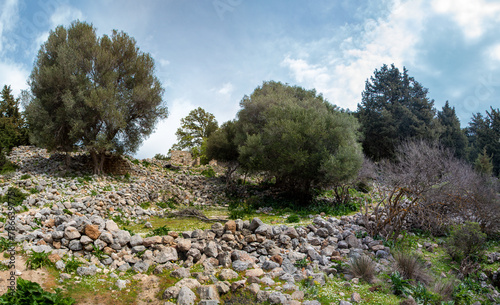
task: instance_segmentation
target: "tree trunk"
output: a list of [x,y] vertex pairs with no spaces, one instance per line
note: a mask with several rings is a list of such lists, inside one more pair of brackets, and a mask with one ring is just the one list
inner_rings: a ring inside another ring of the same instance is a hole
[[105,153],[101,152],[97,152],[96,150],[91,150],[91,155],[93,163],[93,173],[97,175],[99,175],[103,174],[103,170],[105,158]]

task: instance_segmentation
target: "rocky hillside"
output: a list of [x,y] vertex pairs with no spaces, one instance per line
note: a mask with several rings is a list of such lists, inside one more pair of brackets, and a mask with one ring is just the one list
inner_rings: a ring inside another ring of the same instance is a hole
[[[154,216],[163,217],[168,210],[157,206],[145,207],[142,203],[173,200],[179,204],[198,206],[224,205],[227,199],[223,194],[224,183],[216,178],[208,178],[187,168],[176,171],[165,170],[162,162],[154,160],[128,161],[132,174],[123,176],[90,176],[81,171],[66,171],[64,156],[46,154],[44,150],[31,147],[19,147],[12,152],[10,159],[19,166],[19,171],[0,178],[0,196],[5,197],[13,187],[19,188],[27,196],[15,209],[15,239],[19,246],[18,250],[50,253],[50,259],[60,272],[58,281],[64,282],[102,274],[106,280],[114,283],[119,290],[129,288],[132,280],[123,276],[133,271],[146,277],[135,277],[145,281],[148,276],[157,278],[166,272],[175,280],[156,295],[147,299],[152,304],[218,304],[225,294],[241,291],[250,292],[258,301],[273,304],[321,304],[314,300],[304,300],[304,291],[300,290],[298,283],[305,280],[315,285],[324,285],[327,278],[345,271],[344,263],[354,257],[366,256],[376,259],[375,267],[377,271],[389,270],[392,259],[391,250],[380,241],[367,236],[360,215],[344,216],[339,218],[315,216],[311,224],[305,226],[269,225],[256,218],[249,220],[233,220],[213,224],[210,229],[179,232],[170,232],[158,235],[132,234],[113,220],[143,222]],[[350,295],[344,296],[340,304],[364,302],[355,288]],[[83,263],[74,274],[67,272],[68,259],[76,257]],[[347,285],[357,285],[359,279],[346,276]],[[73,155],[73,162],[81,162],[79,169],[86,163],[77,155]],[[5,201],[1,208],[4,214],[8,213],[9,203]],[[439,245],[428,243],[423,248],[431,251]],[[2,228],[3,236],[7,236],[6,229]]]

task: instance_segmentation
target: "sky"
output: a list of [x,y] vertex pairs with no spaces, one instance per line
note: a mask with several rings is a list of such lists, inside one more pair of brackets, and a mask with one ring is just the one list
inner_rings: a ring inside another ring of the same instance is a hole
[[436,108],[440,110],[447,100],[455,109],[463,127],[467,126],[473,114],[500,107],[500,1],[470,0],[319,0],[312,1],[284,0],[91,0],[81,1],[59,0],[0,0],[0,86],[11,85],[15,96],[29,88],[27,81],[40,46],[47,40],[49,33],[59,25],[67,27],[75,20],[91,23],[97,30],[98,35],[111,34],[113,29],[125,32],[136,39],[140,51],[149,53],[155,60],[156,74],[165,89],[164,100],[169,110],[169,117],[158,124],[155,132],[145,141],[134,156],[147,159],[158,153],[166,154],[176,140],[175,132],[180,126],[180,120],[198,106],[215,115],[219,124],[235,118],[240,100],[266,81],[272,80],[317,90],[331,103],[346,109],[356,110],[367,79],[384,64],[408,68],[408,73],[429,90],[428,98],[434,99]]

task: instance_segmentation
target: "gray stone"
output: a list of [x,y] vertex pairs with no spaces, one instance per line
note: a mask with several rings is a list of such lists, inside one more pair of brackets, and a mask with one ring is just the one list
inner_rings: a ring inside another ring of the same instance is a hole
[[348,243],[346,241],[342,240],[343,241],[339,241],[337,246],[338,246],[339,249],[348,249],[349,247]]
[[271,292],[268,297],[268,300],[270,304],[284,304],[287,302],[287,298],[283,293],[274,291],[275,292]]
[[180,268],[173,271],[172,271],[170,275],[173,277],[183,279],[183,278],[187,278],[191,276],[190,270],[186,268]]
[[360,247],[360,243],[358,239],[353,235],[351,234],[346,237],[345,240],[349,246],[349,247],[354,248],[358,248]]
[[107,220],[105,223],[106,230],[109,231],[118,231],[119,229],[118,225],[112,220]]
[[150,266],[150,264],[144,261],[140,261],[133,265],[133,270],[139,273],[143,273],[147,272]]
[[212,285],[209,285],[205,286],[200,286],[197,290],[201,300],[219,300],[219,296],[216,287]]
[[177,305],[194,305],[196,297],[196,296],[190,289],[186,287],[182,287],[179,292],[177,299]]
[[262,225],[264,224],[259,218],[255,217],[252,221],[249,226],[249,230],[253,232],[254,231]]
[[101,240],[108,244],[113,244],[114,242],[113,236],[112,233],[108,232],[102,232],[99,238],[99,240]]
[[62,271],[63,270],[65,269],[66,263],[65,265],[64,261],[60,260],[58,261],[57,261],[55,265],[57,269]]
[[217,245],[214,241],[210,241],[207,245],[204,250],[205,255],[209,257],[217,257],[218,255]]
[[69,226],[70,227],[66,227],[66,228],[64,231],[64,237],[69,240],[71,240],[76,239],[81,237],[81,235],[76,228]]
[[164,249],[153,259],[158,263],[161,264],[165,263],[169,261],[176,261],[180,258],[178,258],[178,254],[175,248],[171,247],[168,247]]
[[177,298],[180,290],[180,287],[176,286],[170,286],[172,287],[168,287],[164,292],[162,296],[163,296],[163,299],[172,299]]
[[146,249],[147,248],[141,245],[137,245],[139,246],[135,246],[131,249],[132,253],[136,253],[145,251]]
[[191,248],[191,240],[187,239],[179,239],[177,242],[177,249],[180,251],[186,252],[190,250]]
[[248,268],[249,263],[248,262],[244,262],[239,260],[235,260],[237,261],[232,262],[232,268],[237,271],[239,271],[239,272],[247,270]]
[[262,266],[262,269],[267,270],[272,270],[272,269],[280,267],[281,266],[277,263],[273,261],[268,261],[270,260],[266,261],[265,261]]
[[94,265],[92,265],[88,267],[78,267],[76,273],[80,276],[91,276],[96,274],[97,270],[96,266]]
[[68,247],[69,247],[70,250],[74,251],[78,251],[82,250],[82,245],[80,241],[75,239],[73,240],[71,240]]
[[220,272],[219,276],[221,280],[226,281],[224,280],[229,280],[237,278],[240,275],[234,271],[230,269],[224,269]]
[[[318,301],[314,300],[309,300],[311,301],[305,301],[301,304],[306,305],[320,305],[322,304]],[[340,304],[344,301],[340,301],[340,303],[338,304]],[[346,305],[345,303],[344,305]]]
[[80,243],[83,245],[87,245],[93,242],[93,240],[89,237],[85,235],[83,235],[80,240]]
[[143,240],[141,236],[137,234],[136,234],[130,238],[130,245],[133,247],[138,246],[143,244]]
[[272,232],[272,228],[271,226],[266,224],[262,224],[256,229],[255,230],[255,234],[259,234],[265,236],[270,236]]
[[[341,300],[339,303],[339,305],[352,305],[352,303],[349,303],[351,302]],[[305,304],[304,302],[303,304]]]
[[129,232],[124,230],[117,230],[119,231],[114,231],[113,234],[114,242],[120,244],[122,247],[129,243],[131,239],[131,236]]
[[126,271],[130,269],[131,267],[129,263],[125,263],[123,264],[116,269],[119,271]]

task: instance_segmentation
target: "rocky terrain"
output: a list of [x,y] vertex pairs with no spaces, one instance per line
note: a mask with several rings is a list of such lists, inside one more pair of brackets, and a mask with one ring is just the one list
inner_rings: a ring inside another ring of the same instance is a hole
[[[178,203],[199,206],[224,204],[226,199],[223,195],[223,182],[184,170],[178,172],[166,171],[160,161],[146,160],[141,164],[129,163],[133,171],[129,177],[85,176],[83,172],[74,175],[64,170],[64,156],[51,156],[43,150],[30,147],[22,147],[14,150],[9,158],[20,167],[16,173],[0,178],[0,196],[5,195],[10,187],[18,187],[28,195],[22,205],[16,207],[15,238],[20,250],[50,253],[50,259],[61,272],[58,282],[103,274],[120,289],[127,289],[131,281],[120,276],[127,272],[134,270],[137,278],[143,281],[167,271],[177,282],[159,293],[159,297],[151,296],[149,301],[156,304],[219,304],[221,296],[238,291],[248,291],[257,296],[258,301],[273,304],[321,304],[314,300],[304,300],[304,291],[300,290],[298,282],[305,280],[315,285],[324,285],[326,279],[344,271],[343,264],[353,257],[363,255],[377,258],[376,268],[383,271],[391,267],[391,250],[365,233],[361,215],[343,216],[339,218],[314,216],[311,224],[304,226],[269,225],[257,218],[250,220],[229,220],[223,223],[215,222],[210,229],[174,232],[159,236],[147,236],[143,234],[132,234],[111,219],[126,219],[133,222],[147,221],[151,216],[163,216],[168,210],[156,208],[142,208],[141,203],[172,199]],[[76,257],[85,264],[78,267],[75,274],[64,273],[69,257]],[[354,292],[339,304],[362,303],[359,293]],[[357,285],[360,280],[345,275],[347,285]],[[422,245],[423,251],[433,251],[437,244]],[[7,213],[9,203],[3,203],[2,212]],[[491,259],[500,261],[500,255]]]

